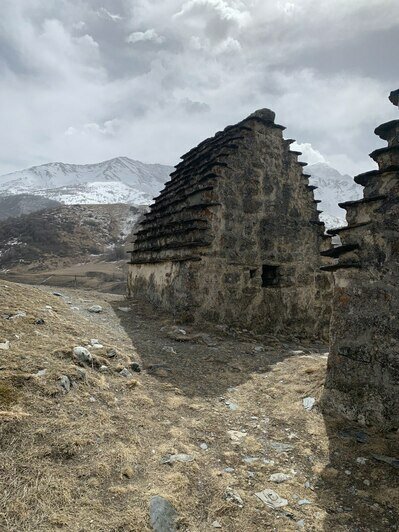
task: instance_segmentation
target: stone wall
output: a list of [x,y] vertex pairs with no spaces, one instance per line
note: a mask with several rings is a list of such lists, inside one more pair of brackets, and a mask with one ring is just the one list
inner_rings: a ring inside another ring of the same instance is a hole
[[[356,176],[355,181],[364,186],[364,199],[341,204],[347,211],[348,227],[332,232],[340,236],[342,243],[340,247],[324,254],[337,258],[337,263],[327,269],[334,270],[335,284],[331,330],[331,342],[327,376],[322,406],[327,413],[338,413],[349,419],[387,430],[399,428],[399,134],[399,120],[394,120],[378,127],[374,132],[388,143],[387,147],[374,151],[370,156],[378,163],[379,169]],[[390,95],[392,102],[398,104],[398,90]]]
[[185,320],[210,320],[266,332],[295,334],[305,336],[320,336],[327,333],[330,310],[330,285],[329,274],[321,272],[320,250],[328,240],[324,235],[324,225],[319,221],[317,206],[307,175],[302,173],[303,163],[298,162],[298,153],[290,150],[290,140],[283,140],[283,127],[274,123],[274,113],[268,110],[259,110],[235,126],[230,126],[185,155],[144,221],[137,238],[129,272],[128,290],[132,297],[142,296]]

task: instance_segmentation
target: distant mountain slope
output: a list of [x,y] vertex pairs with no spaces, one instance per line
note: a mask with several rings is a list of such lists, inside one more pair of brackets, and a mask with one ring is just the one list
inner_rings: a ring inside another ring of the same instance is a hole
[[56,201],[42,197],[26,194],[17,194],[19,195],[0,196],[0,221],[4,220],[11,217],[17,217],[24,214],[29,214],[38,211],[62,205]]
[[345,210],[339,207],[338,203],[354,200],[361,198],[363,194],[363,187],[355,183],[352,177],[346,174],[342,174],[326,163],[319,163],[310,165],[306,168],[306,172],[311,174],[310,183],[318,187],[315,191],[315,198],[321,200],[320,208],[323,212],[320,217],[325,223],[327,228],[338,227],[346,224],[345,214]]
[[118,203],[122,201],[139,204],[148,204],[161,189],[168,179],[173,168],[165,165],[155,164],[147,164],[124,157],[118,157],[113,159],[94,164],[78,165],[55,162],[33,167],[23,170],[0,176],[0,195],[6,195],[26,193],[48,197],[71,204],[84,203]]
[[36,193],[66,205],[87,204],[112,204],[121,203],[133,205],[147,205],[151,203],[155,194],[148,194],[138,189],[121,182],[115,181],[106,182],[95,182],[61,187],[52,189],[40,190]]
[[[172,167],[158,164],[147,164],[124,157],[120,157],[95,164],[83,165],[52,163],[42,165],[0,176],[0,198],[17,194],[29,194],[46,198],[68,205],[85,204],[111,204],[122,203],[134,205],[148,205],[163,187],[173,169]],[[307,166],[308,171],[311,175],[310,183],[320,187],[315,192],[315,197],[322,200],[320,207],[323,211],[321,218],[328,228],[345,224],[345,211],[338,207],[338,203],[360,198],[362,194],[362,187],[356,184],[351,176],[341,173],[324,162]],[[32,199],[32,210],[37,210]]]
[[[20,263],[31,264],[32,268],[48,267],[53,261],[56,265],[62,263],[70,264],[93,255],[109,254],[117,246],[124,246],[126,242],[130,241],[132,233],[138,221],[147,208],[118,204],[114,205],[81,205],[63,206],[56,208],[25,215],[0,222],[0,269],[7,269]],[[121,248],[122,259],[128,258]]]

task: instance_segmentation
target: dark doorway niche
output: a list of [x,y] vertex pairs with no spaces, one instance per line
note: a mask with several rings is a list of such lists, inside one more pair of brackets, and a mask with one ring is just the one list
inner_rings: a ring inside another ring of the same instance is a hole
[[253,279],[251,278],[255,278],[257,271],[257,269],[249,269],[250,278]]
[[278,286],[279,280],[279,267],[274,265],[262,265],[262,287],[273,287]]

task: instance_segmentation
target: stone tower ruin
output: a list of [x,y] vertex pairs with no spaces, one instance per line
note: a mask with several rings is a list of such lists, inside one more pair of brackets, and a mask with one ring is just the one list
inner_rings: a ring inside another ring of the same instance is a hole
[[[337,263],[326,269],[334,270],[335,283],[331,329],[331,342],[327,376],[323,401],[324,410],[328,413],[338,413],[349,419],[372,425],[380,429],[397,429],[399,425],[399,120],[392,120],[376,128],[375,133],[389,145],[376,150],[369,155],[378,163],[379,169],[360,174],[354,180],[364,187],[364,198],[359,200],[347,202],[339,205],[346,209],[348,226],[331,232],[340,236],[342,245],[324,254],[337,258]],[[391,93],[389,100],[398,107],[399,94],[398,90]]]
[[330,315],[328,290],[330,285],[329,275],[320,271],[321,262],[320,251],[326,239],[312,187],[302,170],[306,163],[298,162],[299,152],[289,150],[292,140],[283,140],[283,127],[274,123],[275,114],[266,108],[257,111],[239,123],[204,141],[184,155],[140,226],[131,257],[128,278],[128,292],[131,297],[146,299],[186,321],[201,320],[225,323],[265,332],[298,334],[304,336],[319,336],[327,330]]

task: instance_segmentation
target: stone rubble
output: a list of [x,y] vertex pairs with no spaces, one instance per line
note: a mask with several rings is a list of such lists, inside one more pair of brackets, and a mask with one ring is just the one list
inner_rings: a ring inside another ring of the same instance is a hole
[[272,509],[278,509],[288,505],[288,500],[283,498],[278,495],[278,493],[273,490],[269,489],[264,489],[263,491],[255,493],[256,496],[267,506]]

